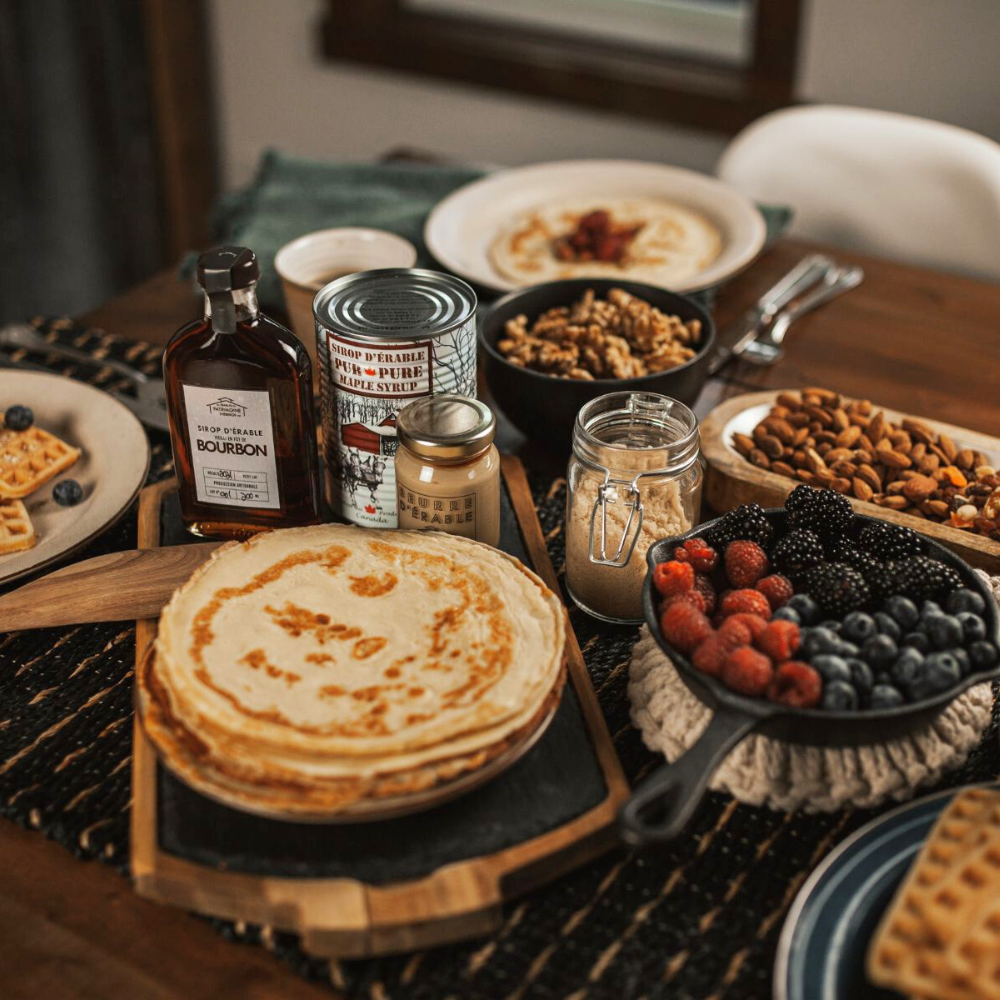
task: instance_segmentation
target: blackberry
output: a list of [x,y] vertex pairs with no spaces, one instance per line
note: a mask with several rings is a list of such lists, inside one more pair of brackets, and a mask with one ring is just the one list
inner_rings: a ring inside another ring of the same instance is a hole
[[842,563],[820,563],[807,570],[804,576],[803,588],[819,605],[826,614],[837,617],[841,617],[850,611],[859,610],[870,602],[870,593],[868,587],[860,573],[852,567]]
[[845,535],[851,528],[854,517],[852,508],[847,498],[830,489],[814,490],[806,486],[800,486],[795,489],[786,502],[785,506],[788,513],[788,522],[791,529],[804,529],[812,531],[824,539],[832,540]]
[[892,577],[893,591],[917,602],[926,601],[960,588],[962,584],[961,578],[955,570],[927,556],[916,555],[890,563],[888,568]]
[[848,540],[842,539],[840,543],[828,547],[832,561],[844,563],[859,571],[868,586],[872,601],[878,603],[892,593],[892,576],[881,561]]
[[911,529],[881,521],[873,521],[864,525],[858,537],[858,547],[884,562],[894,561],[921,554],[924,547],[919,536]]
[[707,534],[707,542],[721,552],[726,545],[735,540],[746,540],[753,541],[766,551],[770,548],[774,533],[773,527],[768,520],[764,510],[756,503],[749,503],[725,514]]
[[809,530],[793,530],[776,543],[771,554],[771,561],[774,567],[794,581],[810,567],[822,562],[824,558],[824,549],[819,537]]

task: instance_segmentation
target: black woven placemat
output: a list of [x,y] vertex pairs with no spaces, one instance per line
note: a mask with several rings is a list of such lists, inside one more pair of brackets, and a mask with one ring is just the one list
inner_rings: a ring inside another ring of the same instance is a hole
[[[319,962],[302,953],[295,936],[213,920],[222,935],[268,946],[301,975],[329,980],[347,997],[482,998],[705,998],[735,1000],[769,997],[776,942],[786,910],[811,869],[839,841],[874,814],[848,809],[831,815],[785,814],[738,804],[726,795],[711,793],[686,834],[668,847],[639,856],[617,851],[506,907],[504,927],[489,939],[404,956],[351,962]],[[116,623],[22,632],[0,637],[0,815],[39,830],[82,857],[98,857],[127,872],[134,629]],[[631,780],[657,764],[629,722],[626,691],[628,662],[636,631],[603,627],[573,609],[571,618],[624,768]],[[78,328],[65,321],[37,322],[49,335],[96,354],[105,353],[156,369],[158,350]],[[564,559],[562,525],[565,483],[531,476],[536,507],[555,567],[561,572]],[[995,778],[1000,767],[996,717],[989,731],[964,768],[950,775],[940,787]],[[135,546],[134,511],[80,556]],[[170,473],[169,447],[163,435],[153,434],[152,480]],[[109,373],[72,372],[106,385]]]

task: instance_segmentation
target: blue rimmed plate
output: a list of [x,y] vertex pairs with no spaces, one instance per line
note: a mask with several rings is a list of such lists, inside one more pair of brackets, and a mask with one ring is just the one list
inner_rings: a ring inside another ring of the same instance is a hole
[[865,961],[869,942],[885,910],[942,811],[963,787],[945,790],[900,807],[867,824],[841,843],[812,874],[794,901],[780,937],[775,969],[774,990],[776,1000],[888,1000],[899,995],[870,985],[865,974]]

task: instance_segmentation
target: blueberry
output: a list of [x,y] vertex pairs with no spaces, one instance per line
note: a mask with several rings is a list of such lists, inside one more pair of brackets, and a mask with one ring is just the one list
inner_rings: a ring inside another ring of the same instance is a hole
[[81,486],[76,480],[70,479],[66,479],[59,482],[53,487],[52,496],[56,503],[62,506],[73,506],[79,503],[83,498],[83,491]]
[[875,620],[869,615],[863,612],[856,611],[848,614],[843,620],[841,634],[847,640],[858,643],[862,643],[876,633],[877,629]]
[[984,640],[986,637],[986,628],[985,623],[979,615],[971,612],[963,611],[954,616],[959,622],[962,628],[963,642],[967,645],[973,642]]
[[958,661],[961,673],[963,677],[968,675],[972,670],[970,656],[967,650],[963,648],[957,648],[950,651],[951,655]]
[[863,644],[861,655],[872,667],[887,665],[896,659],[898,652],[897,643],[889,636],[880,634],[872,637]]
[[810,660],[810,664],[823,678],[826,684],[837,682],[850,684],[852,675],[851,670],[846,660],[836,655],[817,655]]
[[930,617],[943,613],[940,605],[935,602],[929,600],[925,600],[920,607],[919,613],[922,620],[926,620]]
[[969,646],[968,652],[972,669],[978,672],[992,669],[996,665],[998,658],[998,652],[996,647],[991,641],[976,641]]
[[908,633],[903,637],[902,646],[916,649],[923,653],[929,652],[931,648],[931,643],[927,633],[914,631]]
[[907,692],[912,692],[913,688],[922,682],[926,673],[924,656],[917,650],[910,648],[905,648],[891,665],[890,676],[894,685]]
[[963,625],[956,617],[942,614],[934,616],[928,621],[929,636],[934,647],[939,650],[945,650],[961,645],[963,640]]
[[852,683],[859,695],[863,699],[867,698],[871,693],[874,683],[873,673],[868,664],[857,658],[851,658],[846,661],[851,672]]
[[29,407],[21,405],[12,405],[6,409],[4,416],[4,421],[7,428],[16,431],[22,431],[27,429],[34,423],[34,416],[33,411]]
[[833,652],[834,654],[845,658],[857,657],[860,652],[860,648],[856,643],[840,640]]
[[830,619],[820,622],[818,627],[826,629],[837,634],[840,634],[842,629],[842,624],[839,620]]
[[832,711],[855,711],[858,707],[858,694],[850,683],[839,680],[835,680],[824,685],[821,708]]
[[911,695],[916,701],[933,694],[944,691],[958,683],[961,678],[961,669],[957,659],[950,652],[935,652],[928,655],[924,661],[925,674],[922,682],[911,688]]
[[979,594],[966,588],[962,588],[952,592],[948,597],[946,603],[946,609],[949,614],[957,614],[961,612],[970,612],[981,615],[984,611],[986,606],[983,597]]
[[801,625],[801,619],[799,613],[792,608],[785,605],[774,612],[771,620],[780,620],[792,622],[797,625]]
[[888,636],[898,643],[902,635],[902,630],[900,626],[894,618],[885,612],[881,611],[875,613],[874,618],[877,628],[878,633]]
[[784,606],[794,611],[799,615],[801,623],[808,626],[814,624],[819,618],[820,610],[817,604],[812,598],[805,594],[794,594]]
[[897,707],[905,703],[904,695],[895,687],[889,684],[878,684],[873,688],[870,700],[870,708],[874,710],[882,710]]
[[810,658],[818,654],[835,653],[839,645],[839,640],[836,634],[827,629],[819,627],[815,627],[803,631],[800,636],[800,649],[805,657]]
[[884,610],[904,629],[912,629],[918,622],[920,618],[920,613],[914,602],[904,596],[893,596],[886,601]]

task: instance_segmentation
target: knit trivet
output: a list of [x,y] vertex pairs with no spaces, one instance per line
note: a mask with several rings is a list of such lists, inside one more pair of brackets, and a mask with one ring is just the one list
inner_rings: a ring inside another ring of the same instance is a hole
[[[857,808],[870,808],[886,801],[910,798],[919,787],[935,783],[942,774],[961,765],[980,740],[990,722],[993,699],[992,683],[974,686],[951,703],[922,731],[884,743],[848,748],[825,748],[796,745],[765,736],[749,735],[728,754],[711,779],[709,787],[731,794],[736,800],[780,810],[834,811],[849,803]],[[669,658],[660,649],[645,626],[631,656],[629,689],[631,716],[647,747],[673,761],[691,747],[707,726],[712,713],[685,685]],[[986,578],[995,596],[1000,598],[1000,577]]]

